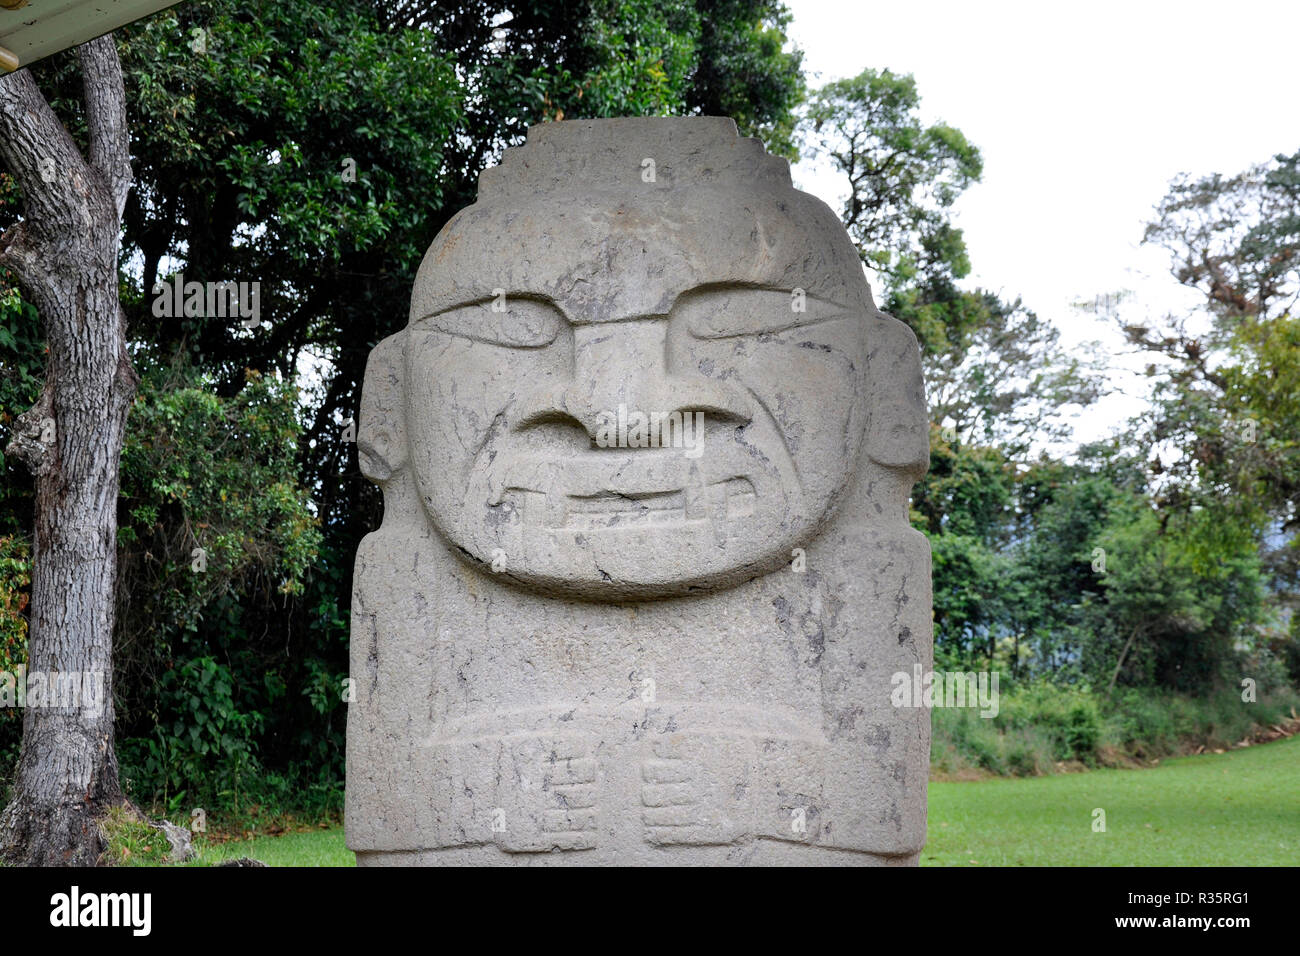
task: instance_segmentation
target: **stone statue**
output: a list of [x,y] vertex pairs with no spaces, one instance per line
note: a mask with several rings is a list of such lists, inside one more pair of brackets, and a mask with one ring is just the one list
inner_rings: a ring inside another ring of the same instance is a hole
[[548,122],[480,177],[478,201],[455,216],[434,240],[416,277],[408,327],[376,346],[368,363],[357,439],[362,471],[384,489],[384,523],[359,546],[353,599],[346,812],[347,841],[361,864],[915,863],[924,840],[930,712],[891,706],[891,676],[932,664],[929,547],[908,522],[908,492],[928,464],[928,429],[916,340],[908,328],[875,308],[856,250],[826,204],[792,188],[789,167],[722,117]]

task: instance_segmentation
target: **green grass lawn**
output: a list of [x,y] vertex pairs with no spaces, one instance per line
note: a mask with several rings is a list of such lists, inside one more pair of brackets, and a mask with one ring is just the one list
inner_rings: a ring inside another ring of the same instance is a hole
[[[1224,753],[1166,760],[1153,769],[1096,771],[1035,778],[1001,778],[975,782],[931,783],[929,794],[929,839],[921,857],[923,866],[1073,865],[1300,865],[1300,736],[1288,740]],[[205,849],[198,863],[211,865],[225,859],[251,857],[275,866],[354,866],[354,855],[345,848],[342,828],[336,828],[228,843]],[[1104,809],[1106,832],[1093,832],[1093,810]]]
[[329,829],[290,833],[280,836],[263,836],[244,841],[237,841],[203,847],[194,865],[214,865],[226,860],[249,857],[273,866],[299,867],[355,866],[355,855],[345,847],[343,827]]
[[[1082,865],[1117,866],[1212,865],[1300,865],[1300,736],[1286,740],[1224,753],[1165,760],[1152,769],[1095,771],[1044,777],[995,779],[976,782],[934,783],[930,784],[928,842],[922,854],[923,866]],[[1106,832],[1093,832],[1093,809],[1104,809]]]

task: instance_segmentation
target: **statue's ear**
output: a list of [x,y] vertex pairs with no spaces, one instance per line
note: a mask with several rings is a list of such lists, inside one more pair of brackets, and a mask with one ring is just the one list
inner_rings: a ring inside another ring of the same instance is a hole
[[366,366],[357,434],[358,459],[362,473],[373,481],[383,484],[406,466],[408,452],[404,421],[405,412],[404,391],[404,362],[405,332],[400,332],[381,341],[371,352]]
[[867,453],[876,463],[893,468],[906,468],[920,478],[929,466],[929,429],[918,343],[915,334],[906,324],[880,311],[871,325],[869,368],[870,384],[870,424],[867,439]]

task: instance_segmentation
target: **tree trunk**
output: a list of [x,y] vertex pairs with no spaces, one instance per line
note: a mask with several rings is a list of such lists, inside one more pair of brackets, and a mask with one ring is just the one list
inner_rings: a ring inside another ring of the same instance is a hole
[[1131,632],[1121,651],[1114,671],[1108,685],[1107,691],[1108,695],[1113,693],[1120,673],[1126,658],[1140,630],[1140,626],[1135,626]]
[[[36,405],[19,418],[8,452],[25,461],[37,479],[28,657],[29,681],[57,674],[67,697],[29,701],[24,713],[22,748],[11,801],[0,816],[0,857],[11,863],[41,865],[95,865],[103,849],[97,818],[122,801],[113,736],[112,649],[119,467],[127,412],[137,381],[126,353],[124,318],[117,295],[120,220],[131,179],[122,74],[112,37],[104,37],[80,47],[89,146],[84,157],[44,99],[26,69],[0,80],[0,159],[23,187],[24,219],[0,236],[0,263],[17,277],[21,290],[41,313],[50,356],[45,385]],[[72,697],[70,687],[98,689],[97,695]]]

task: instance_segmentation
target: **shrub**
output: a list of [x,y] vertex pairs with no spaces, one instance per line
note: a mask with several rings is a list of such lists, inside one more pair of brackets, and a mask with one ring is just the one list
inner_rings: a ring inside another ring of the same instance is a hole
[[1257,702],[1245,703],[1240,688],[1226,687],[1205,696],[1191,696],[1154,688],[1126,688],[1108,696],[1080,687],[1060,687],[1043,682],[1011,688],[1002,694],[998,716],[984,720],[975,711],[937,708],[932,713],[932,767],[942,773],[954,773],[973,768],[1004,775],[1032,775],[1055,772],[1057,763],[1075,760],[1091,767],[1132,758],[1144,759],[1192,752],[1199,748],[1230,748],[1258,728],[1273,726],[1291,718],[1292,708],[1300,708],[1300,695],[1286,683],[1262,685]]

